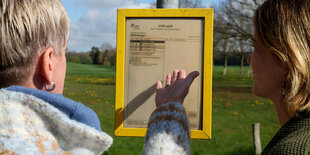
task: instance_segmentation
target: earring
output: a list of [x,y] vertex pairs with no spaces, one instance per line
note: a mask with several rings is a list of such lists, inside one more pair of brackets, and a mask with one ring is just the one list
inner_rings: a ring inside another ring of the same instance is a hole
[[45,84],[45,90],[48,91],[53,91],[55,88],[55,83],[53,82],[51,82],[51,87],[48,87],[48,84]]
[[282,95],[281,93],[282,98],[286,98],[285,97],[286,83],[286,76],[284,76],[284,80],[282,88]]

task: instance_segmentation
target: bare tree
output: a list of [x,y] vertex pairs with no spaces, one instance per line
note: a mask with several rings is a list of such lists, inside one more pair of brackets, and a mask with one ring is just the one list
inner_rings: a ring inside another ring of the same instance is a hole
[[113,47],[110,43],[104,42],[106,43],[102,43],[100,47],[100,49],[103,53],[105,50],[112,50],[113,48]]
[[240,76],[243,75],[243,63],[245,58],[249,55],[252,50],[252,46],[251,45],[252,39],[238,39],[236,43],[237,46],[234,47],[237,47],[234,51],[236,55],[238,55],[240,58]]
[[214,37],[213,42],[214,48],[214,52],[221,53],[225,54],[224,55],[224,66],[223,75],[226,75],[227,71],[227,61],[229,53],[229,49],[230,49],[228,46],[229,35],[221,33],[218,32],[221,32],[223,27],[222,26],[222,21],[219,19],[215,18],[214,23]]
[[105,65],[114,65],[115,63],[114,64],[114,60],[116,57],[116,51],[112,46],[111,44],[107,43],[103,43],[100,48],[101,53],[100,57],[101,59],[101,63]]
[[215,31],[225,37],[221,39],[233,38],[234,42],[233,46],[230,50],[234,52],[235,54],[240,56],[240,75],[242,75],[243,69],[243,63],[244,59],[249,53],[252,49],[251,47],[251,43],[254,31],[253,18],[255,10],[264,0],[228,0],[223,3],[223,7],[221,11],[215,15],[221,21],[221,25],[217,29],[215,26]]
[[114,48],[110,49],[105,49],[107,50],[103,51],[102,58],[102,64],[106,65],[110,65],[114,66],[116,63],[116,49]]

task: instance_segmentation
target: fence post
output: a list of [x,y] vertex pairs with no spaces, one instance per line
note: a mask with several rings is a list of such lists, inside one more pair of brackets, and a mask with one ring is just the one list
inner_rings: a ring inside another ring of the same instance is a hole
[[251,77],[252,75],[252,68],[250,66],[248,72],[248,77]]
[[260,155],[262,151],[261,147],[260,132],[260,123],[254,123],[253,126],[253,132],[254,144],[256,155]]

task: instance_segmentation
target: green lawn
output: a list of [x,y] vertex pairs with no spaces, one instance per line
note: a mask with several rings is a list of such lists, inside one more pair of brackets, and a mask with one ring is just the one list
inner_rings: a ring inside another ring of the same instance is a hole
[[[203,154],[254,154],[254,147],[252,135],[252,123],[261,122],[261,135],[262,147],[265,147],[268,142],[280,127],[272,104],[269,100],[258,98],[251,94],[251,89],[252,81],[247,72],[249,68],[245,67],[243,76],[239,76],[239,67],[229,67],[227,71],[227,75],[223,76],[223,67],[219,66],[214,66],[213,79],[213,100],[212,123],[212,140],[192,140],[191,146],[192,154],[198,155]],[[114,155],[124,154],[128,155],[133,154],[141,154],[144,142],[144,138],[128,137],[115,137],[113,133],[114,129],[114,116],[115,76],[115,67],[104,66],[100,65],[90,65],[71,63],[67,63],[67,75],[65,85],[64,96],[83,103],[96,111],[101,122],[102,129],[114,138],[114,142],[112,146],[105,154],[116,154]]]

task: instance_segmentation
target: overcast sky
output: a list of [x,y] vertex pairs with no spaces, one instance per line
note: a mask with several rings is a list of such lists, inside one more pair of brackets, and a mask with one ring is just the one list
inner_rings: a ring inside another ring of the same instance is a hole
[[[150,8],[151,3],[155,2],[155,0],[61,0],[68,13],[70,20],[70,35],[68,44],[68,48],[70,51],[74,50],[79,52],[82,51],[90,51],[91,47],[95,46],[100,47],[102,43],[106,42],[111,44],[112,46],[116,46],[116,12],[117,8]],[[203,0],[202,4],[207,7],[211,6],[210,4],[218,5],[222,0]]]

